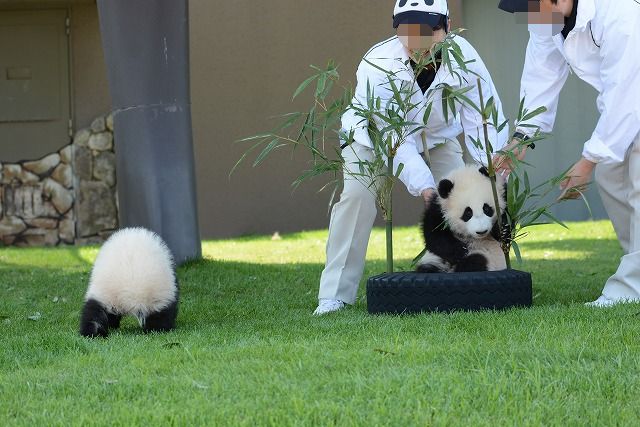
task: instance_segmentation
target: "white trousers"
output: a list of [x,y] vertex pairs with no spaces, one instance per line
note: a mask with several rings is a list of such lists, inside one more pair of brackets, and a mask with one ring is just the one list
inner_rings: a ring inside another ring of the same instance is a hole
[[[319,298],[340,300],[351,305],[355,302],[359,283],[363,274],[367,249],[370,235],[377,213],[377,207],[375,197],[361,179],[357,179],[344,172],[344,187],[340,197],[340,201],[332,207],[326,251],[327,261],[320,280]],[[430,150],[431,171],[437,182],[451,171],[464,166],[462,147],[457,141],[449,141]],[[358,162],[374,159],[371,149],[354,142],[342,152],[345,162],[345,169],[357,173],[359,169]]]
[[596,180],[602,200],[608,215],[611,220],[624,253],[616,273],[607,280],[603,290],[603,295],[614,300],[640,300],[640,136],[632,146],[627,154],[624,162],[613,164],[598,164],[596,168]]

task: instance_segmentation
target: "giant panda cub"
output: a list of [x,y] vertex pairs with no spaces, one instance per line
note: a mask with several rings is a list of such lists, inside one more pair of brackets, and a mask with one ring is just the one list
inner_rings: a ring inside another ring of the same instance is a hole
[[107,337],[109,328],[118,328],[123,315],[132,315],[136,317],[145,332],[170,330],[174,328],[178,309],[178,287],[172,254],[162,239],[156,234],[144,228],[126,228],[116,232],[104,243],[97,256],[91,274],[80,323],[80,335],[88,337]]
[[[505,236],[508,231],[508,226],[503,226],[503,234],[499,229],[489,173],[485,167],[466,166],[453,172],[447,177],[439,182],[438,189],[425,212],[422,224],[422,228],[426,246],[426,252],[417,265],[417,271],[427,273],[448,272],[493,271],[507,269],[500,242],[500,235]],[[508,224],[505,212],[505,185],[500,176],[496,178],[503,224]]]

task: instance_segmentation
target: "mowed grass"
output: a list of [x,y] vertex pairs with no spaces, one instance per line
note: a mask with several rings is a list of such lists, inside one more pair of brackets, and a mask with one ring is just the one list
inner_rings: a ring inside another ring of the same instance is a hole
[[[626,305],[608,309],[589,309],[582,304],[597,297],[606,279],[615,271],[621,252],[609,222],[571,223],[569,231],[553,225],[536,229],[522,245],[524,264],[516,267],[533,273],[535,308],[493,312],[395,316],[368,316],[364,297],[344,312],[318,318],[310,315],[315,307],[319,275],[323,267],[326,231],[284,235],[280,241],[267,236],[203,242],[204,261],[182,266],[178,272],[182,293],[178,329],[172,333],[143,335],[132,317],[107,339],[86,340],[77,335],[78,318],[91,266],[98,248],[0,249],[0,425],[206,425],[215,426],[238,425],[397,425],[638,425],[640,411],[640,305]],[[398,266],[406,268],[421,246],[419,233],[414,227],[395,230]],[[384,231],[373,231],[365,276],[384,271]]]

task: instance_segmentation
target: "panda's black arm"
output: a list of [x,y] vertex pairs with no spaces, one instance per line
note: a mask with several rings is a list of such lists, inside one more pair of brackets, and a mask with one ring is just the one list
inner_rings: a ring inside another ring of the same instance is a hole
[[466,245],[455,237],[449,229],[437,232],[430,233],[426,241],[426,246],[429,251],[451,264],[456,264],[466,257],[467,253]]
[[425,212],[422,225],[423,234],[425,241],[426,248],[431,252],[446,261],[452,264],[456,264],[467,255],[467,249],[463,242],[456,238],[446,224],[440,207],[434,197]]

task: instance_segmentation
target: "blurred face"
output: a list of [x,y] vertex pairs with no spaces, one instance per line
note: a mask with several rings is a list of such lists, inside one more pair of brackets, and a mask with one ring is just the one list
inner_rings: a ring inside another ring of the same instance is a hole
[[517,22],[528,24],[530,31],[539,35],[546,36],[552,36],[560,33],[564,27],[565,23],[565,17],[570,16],[573,9],[574,0],[560,0],[555,4],[548,0],[533,0],[528,2],[528,13],[517,13]]
[[397,29],[397,33],[398,37],[404,46],[411,54],[424,53],[428,52],[435,44],[444,40],[446,36],[446,31],[442,28],[434,30],[431,26],[424,24],[400,24]]
[[573,9],[574,0],[558,0],[556,4],[555,4],[550,0],[529,1],[529,10],[527,14],[527,19],[529,24],[560,24],[564,25],[564,18],[570,16]]

